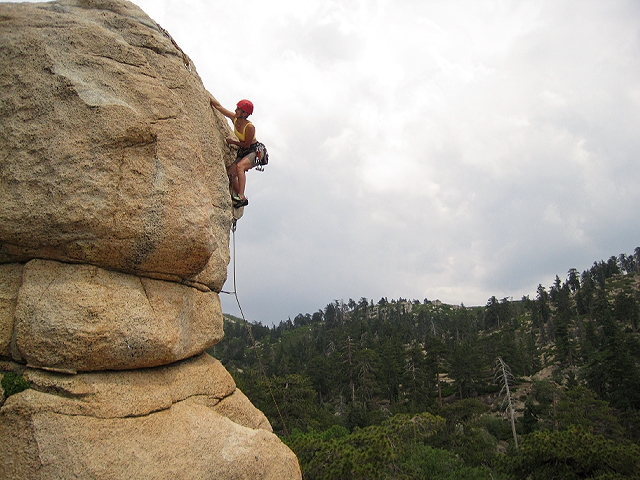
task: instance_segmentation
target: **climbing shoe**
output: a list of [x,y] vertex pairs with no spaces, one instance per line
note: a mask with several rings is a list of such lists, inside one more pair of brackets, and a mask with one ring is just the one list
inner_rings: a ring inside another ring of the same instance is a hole
[[233,204],[235,208],[239,208],[242,207],[247,206],[249,202],[247,198],[246,197],[238,200],[234,200]]

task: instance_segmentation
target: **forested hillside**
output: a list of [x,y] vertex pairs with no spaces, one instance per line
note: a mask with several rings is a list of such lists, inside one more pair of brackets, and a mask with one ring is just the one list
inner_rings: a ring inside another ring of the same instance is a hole
[[299,456],[306,479],[588,479],[640,479],[640,247],[633,252],[594,263],[590,269],[581,273],[571,268],[564,280],[557,276],[552,286],[538,286],[536,297],[517,300],[490,298],[484,307],[448,306],[437,301],[398,299],[336,301],[313,313],[299,315],[272,328],[228,316],[225,325],[226,339],[210,351],[228,367],[243,390],[269,418],[275,429]]

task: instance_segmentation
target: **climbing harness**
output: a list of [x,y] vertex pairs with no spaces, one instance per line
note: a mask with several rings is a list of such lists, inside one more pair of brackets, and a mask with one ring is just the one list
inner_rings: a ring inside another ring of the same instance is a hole
[[241,147],[237,150],[236,155],[236,162],[241,160],[248,155],[255,152],[255,157],[253,163],[253,167],[258,171],[264,171],[264,166],[268,164],[269,160],[269,155],[266,146],[260,142],[256,142],[251,145],[245,148]]
[[269,155],[266,147],[262,142],[257,142],[256,147],[256,162],[257,164],[255,168],[259,171],[264,171],[264,166],[268,164],[269,159]]
[[236,256],[235,235],[237,224],[237,219],[232,219],[232,225],[231,229],[232,233],[233,278],[233,290],[232,292],[221,290],[220,293],[229,294],[234,295],[242,318],[244,322],[255,352],[258,362],[261,374],[267,386],[271,398],[277,411],[279,417],[282,424],[285,435],[289,436],[289,431],[286,423],[275,397],[269,378],[267,377],[258,346],[257,342],[254,337],[252,332],[250,323],[246,320],[240,303],[237,291],[236,270]]

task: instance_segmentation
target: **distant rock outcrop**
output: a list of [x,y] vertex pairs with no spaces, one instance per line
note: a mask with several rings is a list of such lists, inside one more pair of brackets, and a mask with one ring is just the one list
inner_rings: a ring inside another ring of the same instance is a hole
[[31,383],[31,388],[0,399],[0,478],[23,479],[85,478],[102,479],[301,479],[297,458],[272,432],[267,418],[240,392],[224,366],[203,351],[222,339],[222,313],[217,293],[225,282],[232,211],[224,162],[232,158],[224,140],[229,131],[224,119],[210,110],[208,96],[192,63],[167,33],[132,3],[119,0],[64,0],[34,4],[0,4],[0,373],[18,372]]

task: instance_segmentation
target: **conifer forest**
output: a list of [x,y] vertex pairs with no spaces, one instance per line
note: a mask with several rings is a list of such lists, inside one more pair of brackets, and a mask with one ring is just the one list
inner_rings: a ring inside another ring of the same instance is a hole
[[484,306],[449,305],[427,299],[339,299],[312,313],[302,314],[272,327],[225,316],[225,339],[209,351],[229,369],[241,389],[267,415],[275,431],[298,455],[305,480],[411,480],[585,479],[600,480],[640,479],[640,246],[634,252],[595,262],[587,271],[569,270],[547,286],[539,285],[535,298],[512,299],[491,297]]

